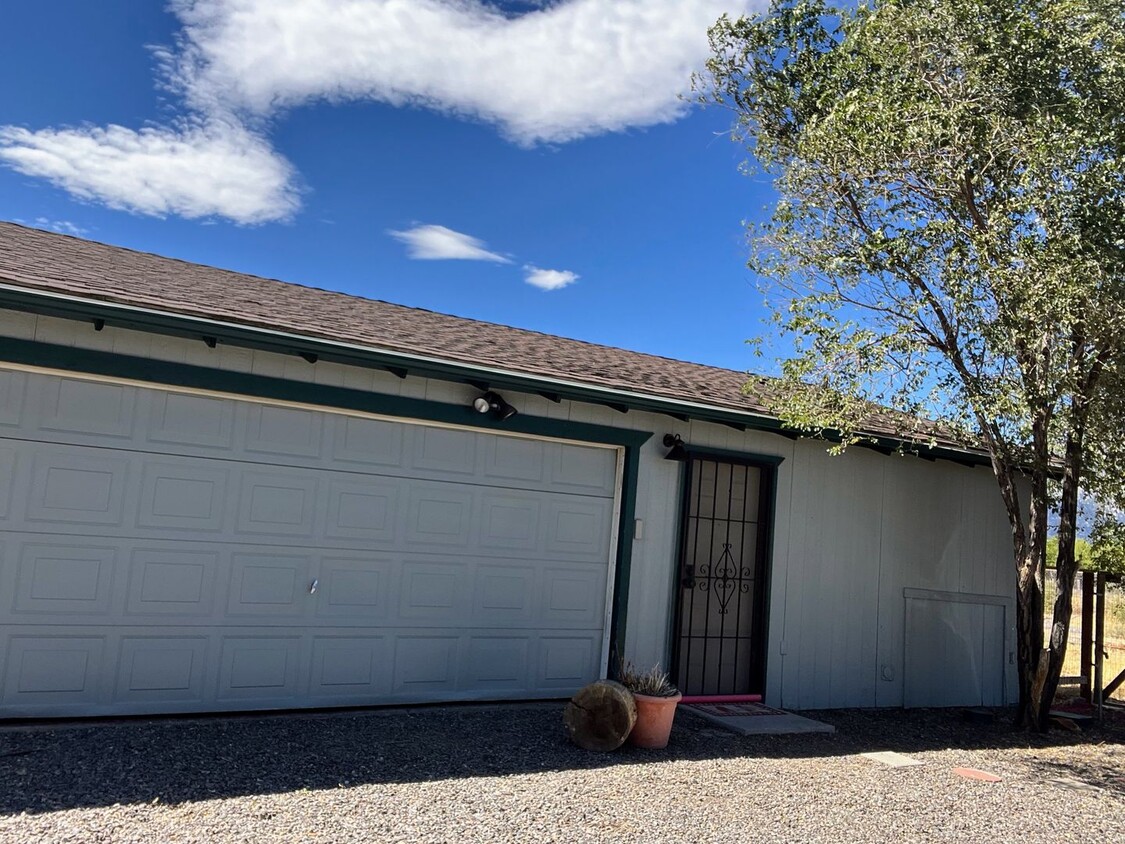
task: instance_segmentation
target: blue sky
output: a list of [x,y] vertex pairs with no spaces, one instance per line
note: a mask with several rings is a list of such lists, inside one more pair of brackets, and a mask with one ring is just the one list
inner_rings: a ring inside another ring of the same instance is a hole
[[706,26],[724,10],[739,11],[753,4],[733,0],[568,0],[548,4],[429,0],[179,0],[169,5],[118,1],[59,0],[48,4],[9,3],[0,33],[0,113],[0,217],[185,259],[450,313],[737,369],[770,370],[743,342],[764,330],[762,299],[747,268],[742,221],[762,216],[772,198],[767,181],[738,174],[743,152],[724,135],[730,116],[717,109],[691,110],[676,96],[706,57]]

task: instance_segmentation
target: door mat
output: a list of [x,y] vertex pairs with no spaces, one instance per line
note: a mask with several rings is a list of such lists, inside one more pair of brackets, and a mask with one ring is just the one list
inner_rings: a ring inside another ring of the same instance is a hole
[[743,703],[686,704],[686,708],[717,725],[734,732],[749,735],[777,735],[781,734],[835,732],[834,726],[761,704]]
[[708,704],[696,703],[687,705],[691,708],[705,714],[721,717],[738,717],[787,714],[782,710],[776,709],[757,703],[734,703]]

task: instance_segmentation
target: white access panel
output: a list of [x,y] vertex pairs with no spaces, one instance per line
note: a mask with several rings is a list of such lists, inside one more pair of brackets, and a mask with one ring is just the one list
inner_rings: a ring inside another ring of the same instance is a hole
[[615,449],[516,437],[36,373],[0,370],[0,676],[0,717],[124,714],[567,696],[602,672],[619,457]]
[[905,707],[1005,706],[1006,632],[1011,600],[1002,596],[973,595],[928,590],[906,589],[906,623],[904,701]]

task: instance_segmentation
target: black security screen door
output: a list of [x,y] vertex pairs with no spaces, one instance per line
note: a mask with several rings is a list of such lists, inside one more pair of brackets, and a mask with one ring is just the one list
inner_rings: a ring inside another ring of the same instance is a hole
[[682,513],[679,576],[680,595],[673,644],[673,669],[677,685],[687,695],[761,694],[764,690],[767,589],[767,563],[774,466],[689,456]]

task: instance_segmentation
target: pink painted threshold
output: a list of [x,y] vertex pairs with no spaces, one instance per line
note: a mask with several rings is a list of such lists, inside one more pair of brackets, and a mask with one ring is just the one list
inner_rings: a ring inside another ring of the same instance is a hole
[[705,695],[685,696],[679,701],[683,704],[710,704],[733,703],[760,703],[762,700],[762,695],[758,694],[748,694],[746,695],[715,695],[709,696]]

